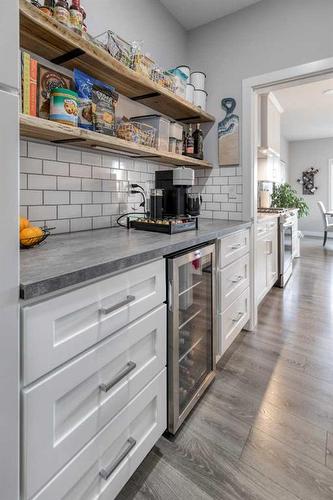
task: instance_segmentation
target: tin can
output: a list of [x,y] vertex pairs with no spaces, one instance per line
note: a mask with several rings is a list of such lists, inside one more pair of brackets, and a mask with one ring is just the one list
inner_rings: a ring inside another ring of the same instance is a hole
[[50,120],[72,126],[77,127],[78,125],[78,98],[77,93],[71,90],[63,88],[56,88],[51,91],[50,102]]

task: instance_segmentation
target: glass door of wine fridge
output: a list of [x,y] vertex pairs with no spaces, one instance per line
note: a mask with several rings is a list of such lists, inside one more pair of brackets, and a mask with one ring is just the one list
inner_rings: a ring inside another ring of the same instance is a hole
[[208,386],[215,377],[215,319],[216,315],[215,296],[215,245],[213,244],[194,249],[189,253],[168,257],[168,431],[173,434],[175,433]]

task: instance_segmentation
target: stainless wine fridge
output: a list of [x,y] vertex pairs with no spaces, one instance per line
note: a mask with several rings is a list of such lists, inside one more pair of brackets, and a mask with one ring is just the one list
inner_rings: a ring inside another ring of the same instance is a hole
[[215,283],[216,279],[215,262],[215,245],[211,244],[194,249],[189,252],[168,257],[167,271],[168,275],[168,431],[174,435],[203,393],[215,377],[215,342],[216,324]]

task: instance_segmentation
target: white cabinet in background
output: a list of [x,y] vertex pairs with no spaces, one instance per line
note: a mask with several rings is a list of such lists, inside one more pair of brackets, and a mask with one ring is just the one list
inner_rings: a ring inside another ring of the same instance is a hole
[[281,147],[281,114],[283,110],[280,105],[274,94],[270,92],[259,96],[259,115],[260,119],[259,134],[259,149],[262,150],[271,152],[279,156]]
[[259,304],[274,285],[278,278],[278,222],[276,218],[275,220],[257,222],[256,235],[256,288],[256,303]]
[[218,320],[217,361],[221,358],[224,353],[236,338],[248,321],[250,316],[250,230],[246,229],[232,234],[219,240],[218,257],[218,302],[217,306]]

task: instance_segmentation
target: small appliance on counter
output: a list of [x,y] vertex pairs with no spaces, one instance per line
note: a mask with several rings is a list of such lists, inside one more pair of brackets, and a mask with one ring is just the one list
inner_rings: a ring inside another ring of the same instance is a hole
[[169,234],[173,234],[198,229],[198,216],[200,215],[201,201],[201,194],[189,192],[190,188],[194,185],[194,172],[191,168],[180,167],[173,170],[159,171],[155,172],[155,188],[151,190],[150,197],[150,212],[146,213],[144,217],[133,219],[128,218],[127,223],[127,229],[133,228],[139,230],[151,231]]

